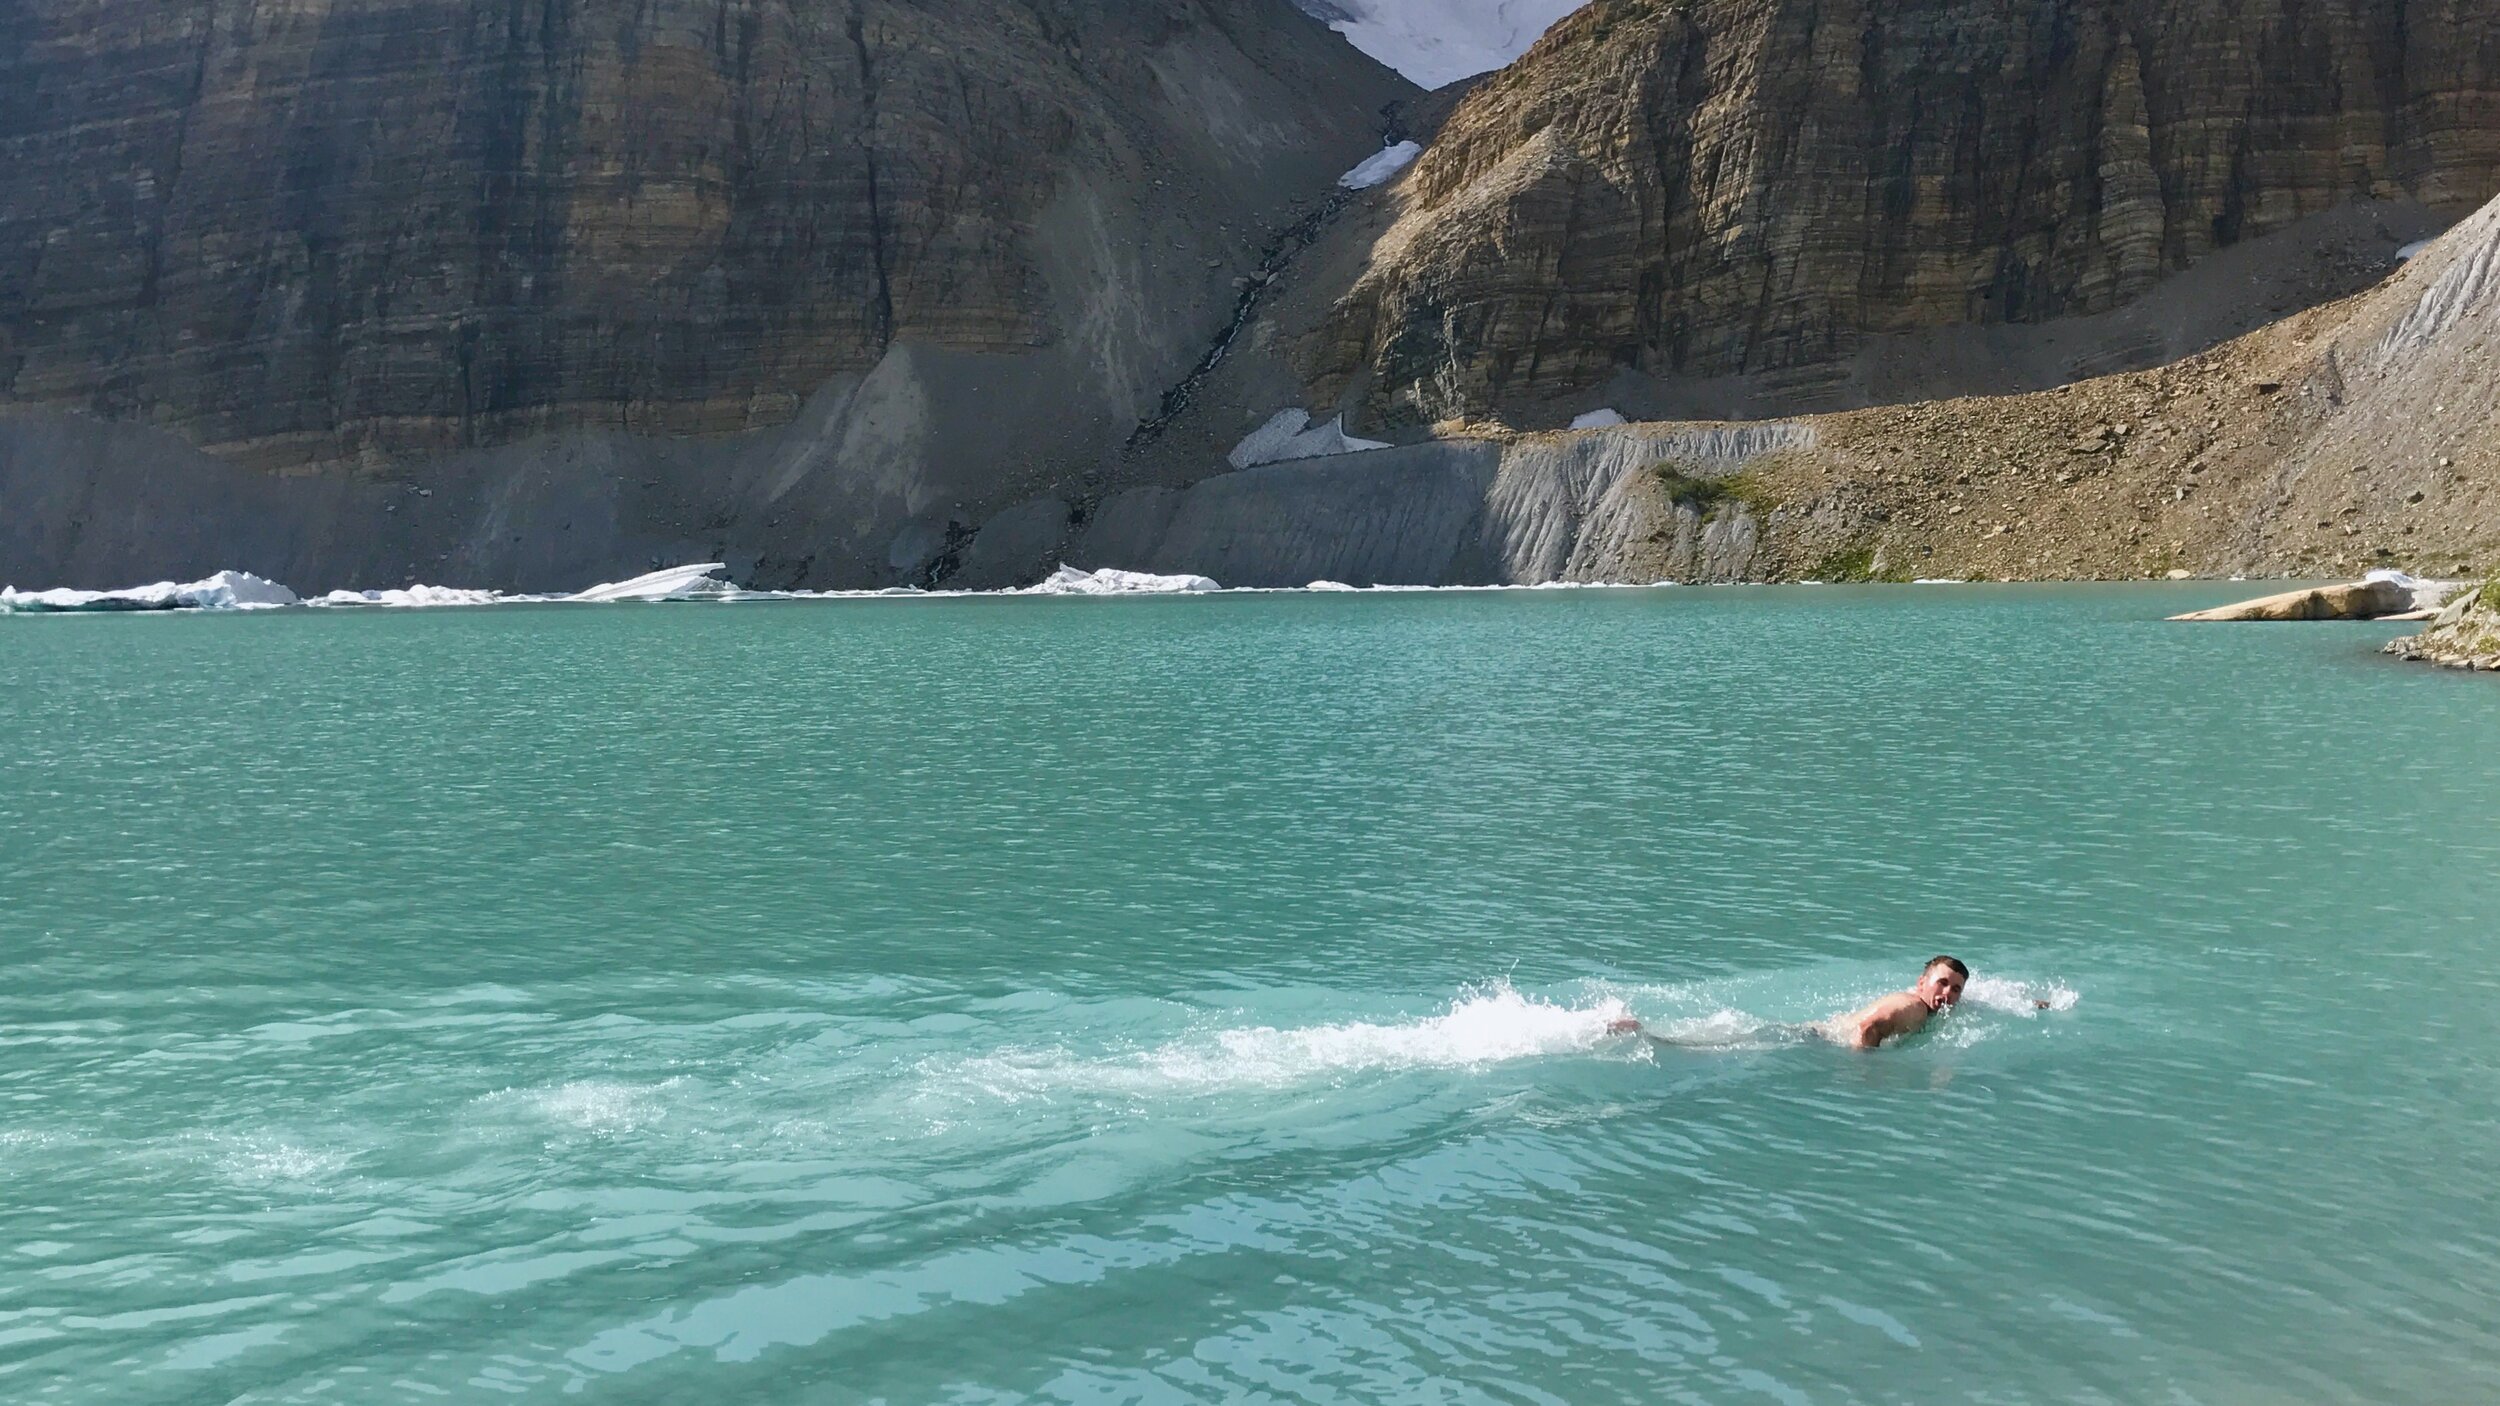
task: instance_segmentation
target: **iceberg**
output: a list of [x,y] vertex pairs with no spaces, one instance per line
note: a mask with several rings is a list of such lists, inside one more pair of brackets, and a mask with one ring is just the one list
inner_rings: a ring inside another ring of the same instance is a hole
[[22,592],[12,588],[0,588],[0,612],[84,612],[257,609],[299,605],[299,598],[286,586],[246,572],[224,570],[198,581],[186,583],[163,582],[111,591],[89,591],[62,589]]
[[1410,139],[1389,145],[1346,172],[1339,179],[1337,184],[1348,190],[1366,190],[1385,184],[1417,159],[1422,151],[1421,145]]
[[1110,595],[1200,593],[1220,590],[1218,583],[1206,577],[1194,575],[1161,575],[1106,568],[1088,572],[1062,564],[1052,577],[1017,594],[1106,596]]
[[631,601],[655,601],[726,597],[737,593],[738,588],[726,581],[713,578],[726,567],[723,563],[711,562],[667,568],[619,582],[600,584],[558,599],[569,602],[600,603]]
[[526,601],[536,598],[508,595],[494,591],[442,587],[421,584],[401,589],[350,591],[335,590],[305,603],[314,606],[374,606],[390,608],[419,608],[477,606]]

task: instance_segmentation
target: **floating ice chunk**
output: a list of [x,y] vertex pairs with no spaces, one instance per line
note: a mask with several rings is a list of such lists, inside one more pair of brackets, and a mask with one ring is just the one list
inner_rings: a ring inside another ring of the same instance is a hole
[[200,581],[175,588],[176,599],[186,606],[203,609],[238,609],[290,606],[300,603],[296,594],[286,586],[250,573],[226,570]]
[[1304,589],[1314,592],[1353,592],[1359,588],[1345,583],[1329,580],[1316,580],[1309,583]]
[[1349,170],[1339,178],[1338,185],[1349,190],[1366,190],[1385,184],[1417,159],[1422,151],[1421,145],[1411,139],[1389,145]]
[[1207,592],[1222,589],[1214,580],[1198,575],[1161,575],[1105,568],[1090,572],[1063,565],[1050,577],[1020,593],[1047,595],[1080,595],[1161,594]]
[[619,582],[600,584],[561,599],[574,602],[655,601],[724,596],[736,592],[736,586],[713,576],[726,569],[724,564],[715,562],[671,567]]
[[12,588],[0,588],[0,610],[30,612],[153,611],[187,609],[214,610],[269,608],[299,604],[298,597],[286,586],[246,572],[225,570],[198,581],[186,583],[165,582],[113,591],[52,590],[20,592]]
[[1627,423],[1626,418],[1610,406],[1579,415],[1571,421],[1570,428],[1576,430],[1621,426]]
[[1389,447],[1386,443],[1358,438],[1344,433],[1342,415],[1323,426],[1309,429],[1310,416],[1300,408],[1280,411],[1245,438],[1227,456],[1228,462],[1238,470],[1262,464],[1328,456]]
[[319,606],[375,606],[391,608],[422,608],[476,606],[525,601],[531,597],[507,595],[496,591],[443,587],[419,584],[402,589],[367,590],[359,591],[335,590],[307,604]]

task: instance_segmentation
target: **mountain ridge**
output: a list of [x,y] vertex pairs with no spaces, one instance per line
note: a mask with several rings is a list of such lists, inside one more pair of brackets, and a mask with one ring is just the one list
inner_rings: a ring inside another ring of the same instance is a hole
[[1973,0],[1718,0],[1600,0],[1554,26],[1521,60],[1470,91],[1398,190],[1399,216],[1300,357],[1320,399],[1343,404],[1367,424],[1418,424],[1510,412],[1626,379],[1661,386],[1830,365],[1870,338],[1962,325],[2030,324],[2121,307],[2209,254],[2359,198],[2412,203],[2455,217],[2500,189],[2500,15],[2426,0],[2294,0],[2265,11],[2127,0],[2051,0],[2016,11]]

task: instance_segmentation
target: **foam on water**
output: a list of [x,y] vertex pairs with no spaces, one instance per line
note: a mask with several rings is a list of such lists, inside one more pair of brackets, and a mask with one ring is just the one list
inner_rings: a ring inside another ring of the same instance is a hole
[[345,1171],[353,1159],[347,1152],[307,1146],[290,1138],[268,1133],[207,1133],[198,1137],[207,1159],[222,1179],[243,1186],[296,1185],[320,1185]]
[[1607,1025],[1628,1012],[1621,1000],[1606,996],[1584,1005],[1568,1005],[1520,993],[1504,981],[1461,996],[1442,1014],[1399,1022],[1354,1021],[1298,1027],[1250,1026],[1204,1031],[1131,1053],[1084,1056],[1062,1048],[1005,1050],[985,1056],[924,1062],[923,1071],[936,1084],[966,1086],[1010,1101],[1069,1093],[1189,1096],[1249,1088],[1278,1088],[1363,1074],[1430,1068],[1461,1069],[1514,1060],[1590,1051],[1608,1040]]
[[2043,1013],[2037,1002],[2046,1001],[2048,1012],[2063,1012],[2075,1008],[2080,993],[2061,982],[2037,983],[1994,976],[1975,976],[1965,986],[1963,1004],[2031,1019]]
[[672,1079],[649,1085],[609,1079],[574,1080],[553,1086],[503,1091],[479,1100],[479,1108],[518,1118],[523,1123],[597,1135],[613,1135],[640,1131],[666,1116],[668,1092],[683,1081]]

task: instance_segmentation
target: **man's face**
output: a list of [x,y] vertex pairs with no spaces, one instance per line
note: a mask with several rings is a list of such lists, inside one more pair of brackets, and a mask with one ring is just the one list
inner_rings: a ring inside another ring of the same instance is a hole
[[1967,978],[1949,966],[1938,964],[1926,969],[1914,991],[1933,1009],[1941,1010],[1954,1006],[1960,1000]]

